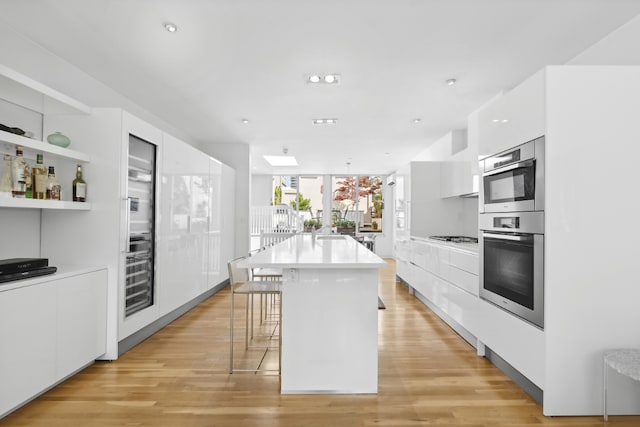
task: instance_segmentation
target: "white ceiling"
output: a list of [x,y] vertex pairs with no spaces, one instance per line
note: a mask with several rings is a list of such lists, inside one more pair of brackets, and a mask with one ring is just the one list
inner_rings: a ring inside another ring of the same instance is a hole
[[[253,173],[300,174],[333,173],[390,173],[451,130],[465,128],[468,115],[501,91],[514,86],[547,64],[562,64],[640,13],[639,0],[304,0],[1,0],[0,20],[127,97],[170,124],[185,131],[198,143],[245,143],[251,145]],[[299,168],[272,169],[261,156],[265,154],[280,155],[284,146],[299,160]],[[312,86],[304,82],[307,75],[316,73],[340,73],[341,84]],[[313,126],[313,118],[338,117],[337,125]],[[169,20],[180,28],[171,35],[162,26]],[[449,87],[444,82],[455,77],[459,83]]]

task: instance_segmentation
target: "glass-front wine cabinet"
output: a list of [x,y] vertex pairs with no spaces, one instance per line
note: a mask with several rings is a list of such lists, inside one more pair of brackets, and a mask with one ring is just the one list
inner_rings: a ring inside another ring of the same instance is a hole
[[128,250],[126,254],[125,317],[130,316],[154,304],[155,228],[156,146],[130,134],[129,139],[128,166],[127,204],[127,220]]

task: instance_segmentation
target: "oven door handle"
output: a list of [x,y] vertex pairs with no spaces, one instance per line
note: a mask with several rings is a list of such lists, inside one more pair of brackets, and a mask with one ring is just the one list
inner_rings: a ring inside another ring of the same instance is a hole
[[516,169],[524,167],[528,167],[533,166],[535,161],[532,158],[531,160],[527,160],[522,162],[517,163],[507,166],[492,170],[483,174],[483,177],[495,175]]
[[489,233],[485,233],[487,232],[483,233],[483,237],[493,238],[497,239],[515,241],[532,241],[534,236],[530,235],[515,235],[507,234]]

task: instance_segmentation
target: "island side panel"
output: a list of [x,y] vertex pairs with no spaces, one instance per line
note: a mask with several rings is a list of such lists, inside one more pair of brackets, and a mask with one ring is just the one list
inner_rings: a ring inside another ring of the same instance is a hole
[[378,371],[378,268],[354,269],[285,269],[282,299],[282,342],[281,393],[377,393]]

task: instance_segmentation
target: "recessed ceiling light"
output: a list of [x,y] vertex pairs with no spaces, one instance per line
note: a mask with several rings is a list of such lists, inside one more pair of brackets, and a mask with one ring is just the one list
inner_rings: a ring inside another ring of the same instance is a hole
[[308,83],[321,84],[335,84],[339,83],[340,78],[340,74],[328,74],[326,75],[310,75],[306,78]]
[[294,156],[287,156],[289,155],[281,156],[274,156],[264,155],[265,160],[272,166],[298,166],[297,161]]
[[446,80],[446,84],[450,86],[455,84],[458,81],[454,78],[449,78],[451,79]]
[[414,120],[413,118],[413,123],[417,123],[416,124],[421,122],[421,118],[415,118]]
[[243,124],[248,124],[251,122],[247,119],[245,118],[241,120]]
[[337,119],[335,118],[322,118],[318,119],[314,119],[313,121],[313,124],[335,124],[337,123]]
[[502,119],[501,122],[503,123],[507,123],[510,121],[507,119]]
[[172,33],[176,32],[178,28],[175,24],[167,22],[167,23],[164,24],[165,29],[169,32]]

